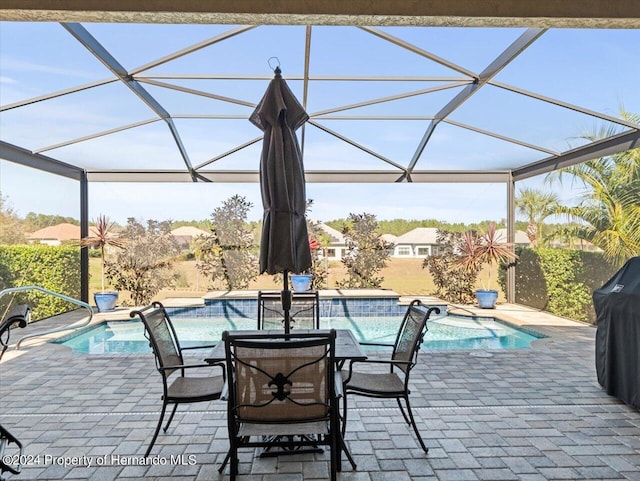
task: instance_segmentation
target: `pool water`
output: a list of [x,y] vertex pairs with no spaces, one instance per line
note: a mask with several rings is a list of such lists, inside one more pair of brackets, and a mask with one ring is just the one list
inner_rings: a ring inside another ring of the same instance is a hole
[[[530,342],[544,336],[530,334],[491,318],[446,315],[433,317],[428,322],[428,331],[424,339],[423,349],[432,350],[505,349],[530,347]],[[88,354],[134,353],[150,353],[149,341],[145,338],[143,324],[138,320],[131,321],[107,321],[91,328],[65,337],[56,342],[72,348],[74,352]],[[257,320],[246,318],[237,319],[215,318],[172,318],[178,337],[183,347],[215,343],[221,339],[221,335],[224,330],[240,329],[255,329]],[[393,344],[401,319],[397,317],[382,318],[376,317],[359,317],[355,318],[323,318],[321,328],[350,328],[360,342]]]

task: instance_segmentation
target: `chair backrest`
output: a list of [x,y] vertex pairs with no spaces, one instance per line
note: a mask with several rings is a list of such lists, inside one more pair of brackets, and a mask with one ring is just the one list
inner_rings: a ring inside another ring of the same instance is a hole
[[[319,329],[319,300],[317,292],[309,292],[299,293],[293,292],[292,301],[290,312],[290,326],[292,330],[297,329]],[[260,291],[258,294],[258,330],[270,330],[284,329],[284,312],[280,293],[271,291]]]
[[31,316],[31,309],[29,305],[25,304],[21,304],[14,307],[6,314],[0,323],[0,360],[2,358],[9,345],[11,330],[17,324],[20,328],[24,328],[29,324]]
[[227,331],[222,334],[226,351],[227,377],[229,385],[228,417],[238,422],[279,424],[311,422],[330,418],[335,389],[334,382],[334,370],[335,330],[310,333],[282,335],[232,333]]
[[410,304],[406,312],[399,329],[394,346],[392,357],[393,360],[404,361],[411,364],[401,364],[397,366],[406,373],[412,368],[416,361],[418,352],[428,328],[427,321],[432,311],[441,312],[437,307],[427,307],[418,300],[414,300]]
[[[163,305],[159,302],[155,302],[150,305],[140,310],[131,311],[130,317],[139,317],[145,326],[145,335],[149,341],[156,358],[157,368],[163,368],[169,366],[183,365],[183,359],[175,329]],[[168,376],[176,370],[162,371]]]

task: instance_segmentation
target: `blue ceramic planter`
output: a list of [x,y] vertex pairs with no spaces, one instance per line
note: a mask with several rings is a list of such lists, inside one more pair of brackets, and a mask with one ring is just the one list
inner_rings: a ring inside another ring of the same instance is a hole
[[98,312],[106,312],[114,310],[118,299],[118,291],[106,291],[104,292],[98,292],[94,293],[94,300],[98,310]]
[[495,304],[497,300],[498,296],[498,291],[494,290],[476,290],[476,297],[478,301],[479,308],[487,308],[491,309],[495,308]]
[[310,290],[312,279],[312,274],[291,274],[291,282],[294,292],[305,292]]

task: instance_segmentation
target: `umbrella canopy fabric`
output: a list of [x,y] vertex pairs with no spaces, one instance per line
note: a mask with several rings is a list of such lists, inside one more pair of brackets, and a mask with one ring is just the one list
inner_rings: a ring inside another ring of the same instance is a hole
[[306,204],[306,190],[302,155],[295,131],[307,121],[308,115],[293,94],[280,74],[280,69],[276,68],[274,77],[271,81],[262,99],[250,117],[250,121],[264,132],[264,137],[260,165],[260,182],[264,211],[260,255],[260,273],[276,274],[282,272],[300,273],[309,268],[312,263],[305,216]]

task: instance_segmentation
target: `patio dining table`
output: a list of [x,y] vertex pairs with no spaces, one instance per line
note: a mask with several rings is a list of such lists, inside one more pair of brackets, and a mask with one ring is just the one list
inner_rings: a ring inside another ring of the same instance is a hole
[[[342,366],[345,361],[359,361],[366,360],[367,357],[352,331],[348,329],[336,329],[335,353],[334,356],[338,366]],[[209,355],[205,358],[205,362],[212,364],[222,362],[226,359],[224,342],[218,342],[216,346],[210,351]],[[274,335],[283,334],[283,330],[242,330],[242,334],[272,334]],[[294,338],[296,333],[312,333],[316,330],[308,329],[296,329],[291,334]]]

